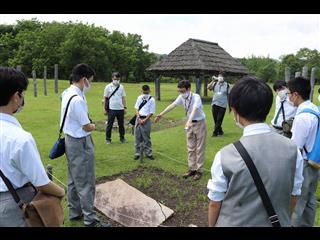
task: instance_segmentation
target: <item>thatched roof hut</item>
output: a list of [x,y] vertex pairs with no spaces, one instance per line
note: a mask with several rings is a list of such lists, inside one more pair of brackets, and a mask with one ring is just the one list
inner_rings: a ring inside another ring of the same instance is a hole
[[[248,74],[248,69],[237,61],[216,43],[195,39],[189,39],[183,43],[164,58],[158,62],[150,66],[147,70],[153,72],[158,76],[156,80],[156,94],[159,101],[160,99],[160,83],[157,83],[161,75],[166,76],[185,75],[183,76],[192,75],[197,75],[197,93],[200,93],[201,83],[201,78],[206,74],[212,75],[222,71],[227,75],[238,75],[242,76]],[[205,96],[206,94],[206,86],[205,89]],[[206,78],[205,80],[205,87],[206,85]]]

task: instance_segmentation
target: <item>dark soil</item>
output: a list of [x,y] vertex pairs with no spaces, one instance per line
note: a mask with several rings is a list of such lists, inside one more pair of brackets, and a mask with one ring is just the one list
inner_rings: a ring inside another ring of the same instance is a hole
[[[128,184],[136,188],[148,196],[160,202],[174,211],[174,215],[161,224],[165,226],[178,227],[186,227],[191,224],[204,227],[207,226],[207,211],[208,202],[206,185],[204,177],[198,181],[194,181],[191,179],[185,179],[180,176],[177,176],[154,167],[141,167],[129,172],[117,174],[112,176],[101,177],[97,179],[97,183],[101,183],[119,178],[123,180]],[[114,221],[103,215],[99,216],[107,222],[111,223],[115,227],[121,227],[122,225]]]

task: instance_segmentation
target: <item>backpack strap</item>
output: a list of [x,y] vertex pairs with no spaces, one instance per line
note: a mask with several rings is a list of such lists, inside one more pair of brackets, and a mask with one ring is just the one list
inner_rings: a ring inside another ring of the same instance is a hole
[[120,87],[120,83],[116,88],[111,94],[108,98],[109,99],[112,97],[119,88]]

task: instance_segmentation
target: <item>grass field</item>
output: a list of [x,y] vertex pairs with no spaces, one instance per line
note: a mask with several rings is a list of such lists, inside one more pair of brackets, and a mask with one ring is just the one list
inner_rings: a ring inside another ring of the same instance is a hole
[[[68,81],[59,81],[59,93],[55,95],[52,80],[47,80],[48,96],[43,96],[42,80],[37,80],[38,90],[38,97],[33,97],[33,90],[32,81],[31,79],[25,99],[25,107],[23,111],[16,116],[25,130],[31,132],[36,141],[43,162],[46,167],[50,163],[53,167],[53,173],[62,183],[67,184],[67,168],[65,156],[54,160],[48,159],[48,153],[58,136],[60,112],[60,95],[63,90],[69,86]],[[142,163],[146,166],[157,167],[175,174],[181,174],[187,170],[187,160],[186,141],[183,124],[178,126],[169,128],[164,126],[162,130],[153,132],[151,136],[152,140],[155,160]],[[119,173],[129,171],[135,169],[140,165],[139,161],[133,161],[134,149],[134,137],[129,133],[126,134],[129,143],[120,145],[118,132],[112,132],[113,143],[110,145],[105,145],[105,133],[101,131],[94,131],[93,136],[95,143],[96,173],[96,177],[109,176]],[[204,168],[206,169],[203,178],[199,181],[206,187],[207,182],[210,177],[210,168],[216,152],[222,147],[238,139],[243,131],[234,124],[233,114],[226,113],[223,124],[225,136],[217,138],[212,138],[211,135],[213,128],[213,121],[211,113],[211,101],[212,93],[209,91],[209,96],[203,100],[208,128],[208,132]],[[91,119],[95,122],[105,121],[105,117],[103,114],[101,100],[106,83],[93,83],[91,89],[87,94],[88,107]],[[156,114],[161,111],[178,96],[176,84],[161,84],[161,101],[157,101],[156,106]],[[134,105],[137,97],[140,93],[141,86],[145,83],[135,84],[123,83],[127,95],[128,117],[134,116]],[[179,107],[165,116],[168,119],[179,120],[185,117],[183,108]],[[72,223],[68,221],[68,210],[65,200],[65,226],[82,226],[82,222]],[[274,113],[274,106],[273,106],[267,119],[268,124],[270,122]],[[316,224],[320,227],[320,214],[318,208]],[[154,83],[149,83],[152,93],[154,95]],[[316,99],[318,86],[317,87],[313,98]],[[192,83],[192,90],[196,88]],[[318,187],[318,199],[320,192]]]

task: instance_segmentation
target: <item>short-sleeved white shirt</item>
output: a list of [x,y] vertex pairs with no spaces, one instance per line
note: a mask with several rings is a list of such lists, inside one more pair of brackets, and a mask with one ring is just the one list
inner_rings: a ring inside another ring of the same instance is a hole
[[[146,116],[150,114],[154,114],[155,112],[155,101],[153,97],[151,97],[148,101],[149,96],[146,100],[148,100],[147,103],[139,110],[139,114],[142,116]],[[143,94],[142,96],[141,94],[137,99],[136,103],[134,107],[137,111],[138,110],[140,105],[142,102],[144,98]]]
[[63,92],[61,105],[60,126],[61,126],[68,101],[74,94],[78,96],[73,97],[70,103],[65,122],[63,129],[64,134],[67,134],[75,138],[81,138],[89,135],[92,133],[84,131],[82,127],[90,123],[87,106],[86,99],[82,91],[77,86],[72,85]]
[[[0,168],[5,176],[10,180],[14,188],[18,188],[30,182],[37,187],[45,185],[50,182],[40,158],[39,152],[38,152],[35,141],[30,133],[23,130],[17,119],[11,115],[3,113],[0,113]],[[0,178],[0,192],[4,192],[8,191],[6,186],[1,177]]]
[[[122,98],[126,96],[126,94],[123,85],[120,84],[120,87],[110,99],[109,102],[109,108],[112,110],[123,110],[124,108],[123,101],[122,103]],[[117,87],[112,82],[105,87],[104,93],[104,97],[109,97],[112,93]]]
[[190,92],[190,93],[187,99],[184,99],[180,94],[177,98],[177,99],[172,103],[176,105],[180,105],[184,106],[186,113],[187,111],[187,116],[189,117],[192,111],[193,107],[194,107],[197,109],[194,116],[192,120],[201,120],[205,119],[205,112],[204,114],[201,98],[198,94]]

